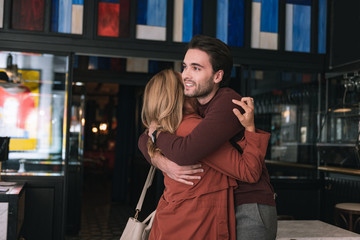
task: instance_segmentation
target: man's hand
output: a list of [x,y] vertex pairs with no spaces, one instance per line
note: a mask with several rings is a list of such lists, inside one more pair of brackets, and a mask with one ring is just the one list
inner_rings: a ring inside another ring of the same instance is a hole
[[245,114],[241,114],[239,110],[235,108],[233,110],[234,114],[235,114],[242,125],[244,126],[245,130],[252,132],[255,132],[254,115],[254,102],[253,98],[249,97],[243,97],[240,101],[238,100],[233,99],[232,102],[237,105],[243,108],[245,112],[243,113]]
[[155,166],[165,173],[172,179],[179,182],[189,185],[193,185],[194,183],[188,180],[198,180],[202,177],[194,175],[194,174],[205,171],[201,168],[201,164],[190,165],[186,166],[180,166],[168,159],[164,156],[158,153],[151,159],[153,165]]

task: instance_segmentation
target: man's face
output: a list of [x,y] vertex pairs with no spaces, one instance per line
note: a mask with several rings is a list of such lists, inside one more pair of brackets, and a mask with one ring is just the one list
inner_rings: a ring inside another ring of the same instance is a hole
[[186,54],[184,58],[183,65],[183,69],[182,76],[184,84],[184,92],[185,96],[192,97],[196,97],[200,104],[205,104],[210,101],[215,94],[218,88],[218,84],[217,83],[221,81],[223,75],[220,75],[221,79],[219,77],[217,73],[213,73],[213,69],[211,64],[209,55],[205,52],[198,49],[189,49]]

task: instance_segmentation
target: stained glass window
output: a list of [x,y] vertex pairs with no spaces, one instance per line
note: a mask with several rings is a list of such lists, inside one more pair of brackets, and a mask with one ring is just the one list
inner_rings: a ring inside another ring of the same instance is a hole
[[311,0],[286,0],[286,19],[285,42],[285,50],[289,51],[304,52],[310,52],[311,22]]
[[244,0],[217,0],[217,24],[216,29],[217,33],[216,37],[231,46],[237,46],[242,47],[244,44],[244,19],[245,13]]
[[178,42],[189,42],[194,35],[202,33],[202,13],[203,15],[202,6],[202,0],[174,0],[174,13],[173,36],[173,41]]
[[44,8],[45,0],[28,0],[24,1],[20,0],[12,0],[12,29],[24,30],[39,31],[44,31]]
[[74,34],[83,34],[83,20],[84,0],[52,0],[52,4],[51,27],[51,31],[56,32]]
[[139,39],[153,40],[157,40],[166,41],[166,20],[167,0],[138,0],[137,16],[136,33],[136,38]]
[[251,27],[252,25],[251,34],[251,47],[254,48],[269,49],[278,50],[278,17],[279,5],[278,0],[252,0],[252,20]]
[[326,54],[326,30],[327,12],[327,0],[319,0],[319,18],[318,37],[318,53],[324,54],[325,52]]

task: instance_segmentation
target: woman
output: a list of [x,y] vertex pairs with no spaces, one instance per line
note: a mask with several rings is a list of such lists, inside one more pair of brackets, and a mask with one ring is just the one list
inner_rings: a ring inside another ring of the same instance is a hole
[[[175,181],[164,174],[165,190],[159,201],[155,218],[149,239],[236,239],[235,230],[235,216],[233,191],[237,184],[235,179],[248,182],[256,182],[260,177],[268,140],[270,135],[265,133],[261,137],[261,143],[253,144],[245,139],[237,142],[243,149],[242,155],[228,142],[208,157],[200,161],[204,170],[200,175],[202,180],[194,180],[191,186]],[[184,137],[191,132],[202,119],[196,113],[195,99],[185,99],[183,92],[184,88],[180,74],[172,70],[163,70],[152,78],[145,88],[142,113],[142,121],[147,128],[152,121],[156,122],[161,131],[167,131]],[[160,151],[156,146],[156,139],[149,139],[146,144],[139,140],[139,147],[148,161],[155,154]],[[251,155],[246,149],[254,147]]]

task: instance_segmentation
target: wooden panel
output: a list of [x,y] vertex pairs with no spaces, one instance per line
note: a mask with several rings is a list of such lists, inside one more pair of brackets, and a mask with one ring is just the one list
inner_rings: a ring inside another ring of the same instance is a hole
[[24,30],[39,31],[44,31],[44,0],[29,0],[25,1],[19,0],[14,0],[12,10],[12,29]]

